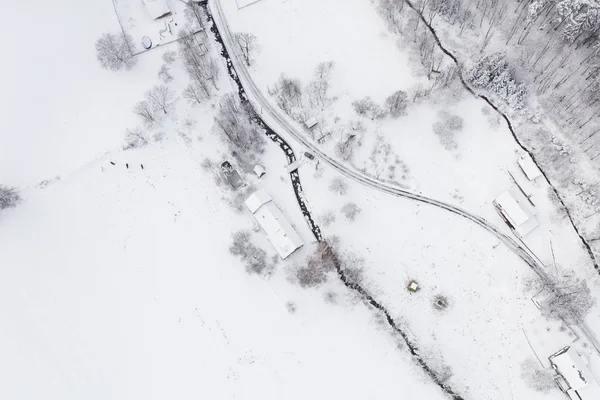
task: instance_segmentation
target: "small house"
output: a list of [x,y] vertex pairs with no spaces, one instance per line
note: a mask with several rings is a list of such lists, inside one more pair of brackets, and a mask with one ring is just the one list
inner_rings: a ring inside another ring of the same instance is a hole
[[246,186],[242,179],[239,173],[235,169],[230,162],[226,161],[221,164],[221,171],[225,179],[233,189],[237,189],[241,187]]
[[520,237],[524,237],[536,228],[540,224],[533,214],[526,212],[527,208],[525,204],[516,200],[511,193],[505,191],[492,202],[500,215],[514,232]]
[[282,259],[285,259],[303,245],[302,240],[266,191],[262,189],[252,194],[245,202],[245,204],[266,234],[268,239]]
[[413,293],[415,293],[420,290],[420,288],[418,284],[415,280],[410,280],[407,285],[407,290]]
[[537,177],[541,176],[541,172],[533,160],[528,156],[519,158],[518,163],[520,168],[527,178],[531,181],[535,180]]
[[148,12],[152,18],[156,20],[171,14],[171,10],[170,10],[166,0],[143,0],[144,5],[145,5]]
[[588,364],[583,357],[580,356],[574,348],[568,346],[549,357],[550,362],[552,366],[558,374],[556,381],[561,390],[566,393],[569,398],[573,400],[596,400],[600,399],[600,386],[595,377],[587,366]]
[[306,128],[310,130],[311,129],[318,124],[318,122],[316,118],[310,118],[305,121],[305,124]]
[[258,164],[254,166],[254,169],[253,169],[258,178],[261,178],[266,172],[265,168],[261,165]]

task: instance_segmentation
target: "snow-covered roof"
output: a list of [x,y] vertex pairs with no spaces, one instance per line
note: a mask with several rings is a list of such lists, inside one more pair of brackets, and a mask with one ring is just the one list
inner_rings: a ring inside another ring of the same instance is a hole
[[251,195],[245,202],[246,205],[251,212],[254,213],[264,204],[272,200],[269,194],[265,190],[261,189]]
[[168,5],[166,0],[143,0],[144,3],[148,11],[153,19],[157,19],[162,17],[171,13]]
[[305,126],[309,129],[310,129],[316,125],[317,125],[318,122],[316,118],[311,118],[305,121]]
[[266,173],[266,172],[265,168],[261,165],[257,164],[256,166],[255,164],[253,171],[254,169],[255,174],[259,177],[260,177]]
[[512,196],[509,192],[504,192],[494,200],[495,204],[500,208],[503,213],[510,221],[515,227],[524,223],[530,218],[526,213]]
[[273,201],[266,191],[261,189],[250,196],[245,203],[265,232],[267,237],[278,253],[283,259],[287,258],[292,253],[303,245],[302,240]]
[[523,172],[529,180],[533,180],[542,175],[537,166],[529,156],[525,156],[518,159],[518,163]]
[[494,200],[494,204],[498,210],[520,236],[524,236],[531,232],[539,225],[539,221],[532,215],[528,214],[514,197],[510,193],[505,191]]
[[600,399],[600,387],[581,356],[571,346],[562,350],[550,357],[550,361],[559,374],[563,377],[568,384],[570,388],[566,393],[570,395],[575,394],[577,399],[585,400]]

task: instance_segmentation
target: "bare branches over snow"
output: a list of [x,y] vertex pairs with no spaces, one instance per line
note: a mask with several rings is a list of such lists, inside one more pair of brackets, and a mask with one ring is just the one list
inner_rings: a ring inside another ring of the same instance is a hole
[[246,32],[239,32],[234,34],[234,40],[237,46],[238,53],[243,59],[247,66],[252,66],[250,65],[254,62],[254,58],[259,49],[257,37],[254,34]]
[[162,113],[166,115],[174,111],[175,105],[177,100],[173,91],[164,85],[159,85],[146,92],[145,99],[137,103],[134,109],[134,113],[138,115],[146,126],[152,126],[161,119],[156,115]]
[[102,68],[115,71],[123,69],[129,70],[136,64],[136,60],[132,55],[131,50],[132,37],[125,34],[119,34],[103,33],[95,44],[97,57],[102,67]]
[[0,210],[14,207],[22,200],[16,188],[11,187],[0,184]]

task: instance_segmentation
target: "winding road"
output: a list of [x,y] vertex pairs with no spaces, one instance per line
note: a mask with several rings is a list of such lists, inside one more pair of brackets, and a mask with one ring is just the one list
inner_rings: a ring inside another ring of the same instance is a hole
[[[430,205],[447,211],[464,218],[478,225],[494,236],[534,270],[536,274],[546,283],[551,285],[553,281],[546,272],[543,264],[524,246],[516,239],[504,233],[497,227],[485,219],[454,205],[400,188],[375,179],[329,156],[310,140],[302,129],[286,115],[281,112],[263,93],[258,87],[249,72],[246,65],[233,50],[229,55],[236,73],[235,79],[244,86],[246,98],[251,102],[261,118],[270,128],[279,132],[279,136],[287,136],[308,149],[322,161],[341,174],[354,181],[368,187],[393,196],[405,198]],[[359,292],[372,305],[384,313],[393,329],[400,333],[407,342],[411,352],[417,359],[422,368],[431,375],[429,368],[419,357],[417,348],[413,346],[393,320],[383,306],[367,293],[362,287],[346,281],[344,274],[338,269],[338,273],[346,285]],[[217,26],[224,46],[230,49],[234,48],[233,36],[226,19],[219,0],[210,0],[209,6],[214,22]],[[600,354],[600,344],[587,324],[583,323],[578,326],[586,338],[596,349]],[[461,74],[461,81],[468,91],[475,96],[483,99],[502,115],[509,125],[512,135],[514,132],[507,117],[484,96],[476,94],[464,81]],[[462,398],[446,385],[436,381],[441,388],[454,399]],[[444,49],[432,28],[427,24],[441,49],[457,63],[456,57]],[[419,14],[410,1],[406,0],[409,7]]]

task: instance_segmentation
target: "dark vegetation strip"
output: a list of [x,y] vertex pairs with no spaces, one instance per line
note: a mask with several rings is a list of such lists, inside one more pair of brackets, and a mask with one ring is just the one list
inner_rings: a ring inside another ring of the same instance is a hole
[[595,269],[600,275],[600,267],[589,244],[582,235],[575,223],[572,215],[558,191],[540,165],[534,154],[524,145],[518,137],[508,116],[503,112],[486,96],[475,92],[468,84],[463,75],[462,66],[457,57],[443,46],[434,28],[427,21],[423,15],[413,4],[410,0],[403,0],[418,16],[421,21],[431,33],[436,43],[442,52],[453,60],[458,69],[458,76],[464,88],[474,96],[483,100],[497,112],[505,121],[515,141],[532,159],[552,189],[557,198],[558,198],[568,217],[572,226],[586,249],[588,254],[591,259]]
[[[339,277],[345,286],[359,294],[365,302],[383,314],[388,324],[395,332],[401,336],[413,358],[434,383],[438,385],[448,396],[455,400],[465,400],[460,396],[447,384],[443,382],[436,373],[425,361],[420,355],[418,346],[410,340],[408,336],[396,323],[386,308],[371,295],[360,285],[348,279],[342,267],[341,261],[336,253],[326,244],[325,257],[329,257],[333,262]],[[249,101],[239,79],[224,43],[208,7],[204,6],[208,20],[211,25],[211,31],[215,36],[216,41],[221,45],[221,55],[226,61],[229,75],[236,83],[240,100],[244,103],[248,103]],[[299,177],[298,170],[293,170],[290,175],[296,198],[304,216],[315,238],[320,242],[326,242],[322,236],[320,229],[314,221],[306,205]],[[296,158],[291,148],[286,141],[265,123],[256,112],[252,118],[255,123],[265,130],[266,135],[273,141],[278,144],[285,154],[289,163],[295,162]]]

